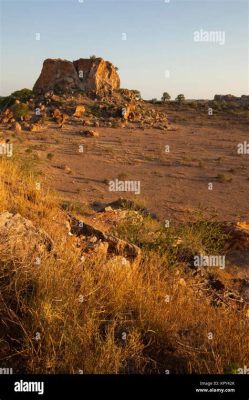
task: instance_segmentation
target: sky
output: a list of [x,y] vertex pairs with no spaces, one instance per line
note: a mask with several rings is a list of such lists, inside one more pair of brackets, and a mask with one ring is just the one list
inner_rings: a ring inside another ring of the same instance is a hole
[[[188,98],[213,98],[215,94],[233,94],[238,96],[249,93],[249,26],[248,0],[182,0],[13,0],[0,0],[0,97],[25,87],[32,88],[41,71],[43,61],[47,58],[61,58],[71,60],[88,57],[93,54],[110,61],[119,68],[121,87],[140,90],[144,99],[160,98],[165,90],[174,98],[181,92]],[[199,36],[202,31],[206,36]]]

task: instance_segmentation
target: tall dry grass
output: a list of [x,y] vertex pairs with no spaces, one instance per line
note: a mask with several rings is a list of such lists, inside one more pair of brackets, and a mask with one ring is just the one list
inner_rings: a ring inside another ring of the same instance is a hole
[[[40,265],[24,265],[16,259],[9,263],[0,262],[0,294],[0,367],[12,367],[15,372],[42,373],[97,373],[104,374],[115,373],[220,373],[248,365],[249,354],[248,341],[249,337],[248,322],[244,315],[233,309],[212,307],[206,297],[200,297],[194,288],[194,278],[186,276],[181,266],[170,266],[167,258],[170,253],[159,252],[147,245],[140,265],[126,266],[117,261],[112,263],[97,259],[81,262],[80,251],[74,244],[74,238],[66,234],[65,225],[66,217],[54,195],[43,190],[37,190],[35,185],[36,179],[28,172],[22,173],[18,165],[10,160],[0,160],[0,211],[18,212],[23,216],[32,220],[35,225],[45,229],[56,244],[52,252],[43,256]],[[127,229],[121,227],[120,234],[129,237],[129,224]],[[143,243],[150,242],[144,231]],[[134,229],[130,234],[134,238]]]

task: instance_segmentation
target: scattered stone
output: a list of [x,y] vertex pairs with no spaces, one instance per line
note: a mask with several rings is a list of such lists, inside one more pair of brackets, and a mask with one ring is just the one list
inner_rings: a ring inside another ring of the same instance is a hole
[[186,287],[187,285],[186,280],[185,282],[184,278],[180,278],[178,282],[179,285],[183,287]]
[[22,131],[22,127],[21,126],[18,122],[14,122],[13,125],[13,129],[14,129],[16,133],[20,133]]
[[31,130],[31,126],[28,122],[24,121],[22,124],[22,128],[26,131],[30,131]]
[[59,108],[56,108],[56,109],[52,111],[52,115],[55,120],[56,120],[61,117],[62,113],[60,109],[59,111]]
[[131,262],[124,257],[122,256],[115,256],[108,260],[105,266],[109,271],[113,271],[115,273],[118,271],[122,272],[123,271],[129,271],[131,266]]
[[61,119],[62,114],[60,110],[57,108],[52,111],[52,117],[57,121],[60,117]]
[[[108,206],[104,208],[104,211],[107,212],[113,211],[113,208],[110,206]],[[103,211],[103,210],[102,209],[102,211]]]
[[1,123],[9,123],[14,116],[12,111],[8,108],[2,113],[2,116],[0,120]]
[[132,200],[124,198],[122,198],[122,197],[118,199],[101,207],[98,211],[101,212],[114,210],[123,209],[135,211],[139,211],[143,216],[151,216],[152,218],[156,218],[156,215],[149,212],[149,210]]
[[57,123],[60,127],[61,128],[69,117],[67,114],[63,113],[57,108],[52,111],[52,116]]
[[51,97],[51,100],[54,102],[60,102],[61,100],[61,98],[57,95],[53,94]]
[[84,124],[82,125],[88,127],[92,126],[92,122],[89,120],[83,120],[82,124]]
[[40,132],[43,128],[43,126],[42,125],[38,123],[34,123],[34,124],[29,125],[29,128],[31,132]]
[[86,248],[86,251],[93,251],[93,253],[98,255],[98,256],[102,261],[106,259],[108,253],[108,249],[109,245],[107,242],[104,242],[101,240],[98,241],[96,237],[93,237],[97,240],[93,242],[91,240],[92,238],[90,239],[88,244]]
[[91,130],[83,130],[85,131],[80,131],[80,134],[86,137],[99,137],[99,133],[97,131]]
[[77,105],[75,111],[73,115],[74,117],[81,118],[83,115],[85,111],[85,109],[84,105]]
[[66,165],[64,166],[64,170],[67,174],[71,174],[72,172],[71,168]]

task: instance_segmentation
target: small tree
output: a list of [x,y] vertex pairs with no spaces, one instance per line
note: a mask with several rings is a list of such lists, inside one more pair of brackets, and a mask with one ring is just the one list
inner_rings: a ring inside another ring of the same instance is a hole
[[172,98],[171,97],[167,92],[164,92],[161,99],[163,103],[164,102],[168,101]]
[[152,98],[151,101],[154,105],[157,101],[157,98]]
[[182,94],[180,94],[176,97],[175,101],[179,103],[180,104],[184,102],[185,100],[185,96]]
[[96,55],[91,55],[90,58],[91,60],[95,60],[96,59]]

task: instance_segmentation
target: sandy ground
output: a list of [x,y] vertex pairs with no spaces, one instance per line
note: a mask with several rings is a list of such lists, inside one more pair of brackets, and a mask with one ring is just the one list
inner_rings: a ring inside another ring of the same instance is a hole
[[[107,203],[121,196],[144,201],[148,209],[157,215],[160,219],[184,221],[193,220],[196,216],[229,221],[248,220],[249,212],[249,154],[241,155],[237,154],[237,144],[248,140],[249,123],[248,119],[227,114],[208,116],[195,110],[167,111],[172,130],[162,131],[157,129],[119,128],[88,128],[99,131],[99,138],[84,138],[80,132],[85,128],[76,123],[66,124],[62,129],[50,122],[45,130],[38,133],[22,132],[22,144],[14,137],[14,154],[17,150],[28,157],[32,154],[37,154],[39,158],[39,168],[42,172],[44,184],[57,190],[63,199],[94,203],[93,202]],[[137,195],[130,192],[109,192],[108,181],[117,179],[124,181],[140,181],[141,193]],[[6,138],[11,133],[1,126],[1,131]],[[48,153],[53,154],[51,161],[47,157]],[[214,184],[213,189],[209,191],[210,183]],[[165,146],[169,146],[169,152],[165,152]],[[32,149],[30,154],[25,150]]]

